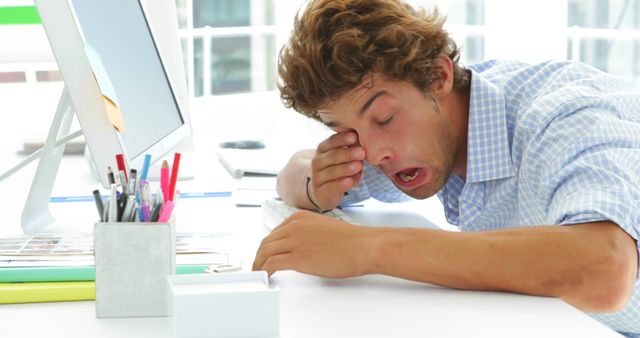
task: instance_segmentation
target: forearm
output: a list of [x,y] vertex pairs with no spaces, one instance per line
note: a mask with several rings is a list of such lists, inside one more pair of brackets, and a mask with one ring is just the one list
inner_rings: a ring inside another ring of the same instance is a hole
[[295,153],[287,164],[278,175],[276,188],[279,196],[284,201],[289,204],[300,208],[312,210],[316,209],[310,202],[306,194],[306,178],[311,175],[311,160],[315,154],[315,150],[308,149],[299,151]]
[[578,308],[587,311],[611,311],[622,306],[631,293],[637,273],[637,255],[634,241],[613,223],[614,230],[607,225],[593,223],[570,226],[535,227],[494,231],[461,233],[419,229],[380,229],[380,236],[375,236],[371,272],[380,273],[457,288],[480,290],[500,290],[535,295],[559,297]]

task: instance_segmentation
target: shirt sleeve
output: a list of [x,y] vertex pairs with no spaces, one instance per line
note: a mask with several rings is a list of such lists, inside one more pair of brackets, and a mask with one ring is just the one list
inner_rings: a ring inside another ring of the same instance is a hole
[[[640,141],[633,133],[638,133],[637,130],[630,130],[626,134],[623,128],[615,131],[615,126],[596,126],[559,154],[549,167],[547,173],[550,179],[545,190],[548,192],[548,221],[552,224],[572,224],[608,220],[617,224],[637,241],[639,236],[640,216],[640,180]],[[615,132],[616,136],[611,136]]]
[[[640,137],[636,124],[624,123],[618,119],[605,119],[594,120],[581,136],[571,140],[571,145],[554,154],[553,159],[545,171],[548,178],[542,185],[547,197],[547,224],[556,224],[565,225],[608,220],[615,223],[637,241],[639,246],[640,214],[640,144]],[[606,111],[601,111],[601,115],[605,115]],[[640,255],[640,245],[637,251]]]
[[551,197],[548,216],[551,224],[573,224],[606,220],[616,223],[634,238],[638,240],[638,227],[640,223],[640,216],[635,206],[640,205],[640,189],[637,179],[632,179],[633,175],[639,175],[640,173],[632,174],[629,170],[631,164],[628,159],[635,158],[640,162],[640,150],[612,150],[584,154],[565,166],[555,175],[557,184]]
[[356,186],[348,191],[347,195],[343,199],[339,206],[346,206],[361,202],[367,199],[372,198],[383,202],[390,203],[406,202],[413,199],[407,195],[396,187],[379,168],[372,166],[367,162],[365,160],[361,182]]

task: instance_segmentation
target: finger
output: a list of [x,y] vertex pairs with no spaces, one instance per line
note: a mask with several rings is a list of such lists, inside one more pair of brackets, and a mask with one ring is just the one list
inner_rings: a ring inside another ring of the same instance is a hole
[[267,272],[269,277],[275,273],[275,272],[285,270],[294,270],[294,255],[290,253],[286,254],[283,254],[269,257],[259,269],[253,269],[256,270],[263,270]]
[[272,231],[269,237],[274,235],[274,238],[280,238],[287,235],[289,233],[282,230],[289,227],[286,227],[293,222],[305,217],[308,215],[316,214],[312,212],[307,210],[299,210],[290,215],[288,218],[284,219],[282,223],[275,227]]
[[355,175],[362,171],[363,165],[363,161],[353,161],[345,163],[334,165],[323,169],[314,173],[312,176],[312,183],[314,187],[319,187],[324,184],[328,182]]
[[331,192],[328,194],[323,194],[324,198],[322,202],[318,202],[324,205],[330,205],[334,207],[338,205],[344,196],[344,193],[350,189],[356,186],[359,181],[359,175],[355,175],[353,176],[345,177],[338,180],[333,181],[326,183],[322,186],[317,189],[321,192],[326,191]]
[[256,254],[252,269],[255,270],[261,268],[264,263],[269,257],[282,254],[288,253],[292,251],[292,246],[288,240],[284,239],[277,241],[268,243],[261,245]]
[[352,131],[347,131],[345,132],[340,132],[330,136],[319,144],[317,148],[317,153],[323,153],[328,151],[332,149],[339,148],[355,144],[357,141],[357,136],[356,132]]
[[313,172],[316,172],[337,164],[342,164],[351,162],[364,160],[365,156],[365,150],[360,146],[349,146],[347,147],[336,148],[323,153],[318,153],[311,159],[311,167]]
[[360,183],[360,182],[362,178],[363,172],[362,170],[360,171],[354,175],[351,176],[353,180],[353,185],[350,187],[348,188],[350,189],[356,186]]
[[351,176],[345,177],[335,181],[328,183],[320,189],[329,189],[332,191],[338,191],[342,193],[354,187],[359,181],[357,174]]

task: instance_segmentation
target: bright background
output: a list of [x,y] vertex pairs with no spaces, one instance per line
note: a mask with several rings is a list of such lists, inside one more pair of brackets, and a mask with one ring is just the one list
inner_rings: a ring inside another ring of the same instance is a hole
[[[466,65],[493,58],[514,59],[530,62],[536,62],[551,59],[570,59],[582,61],[640,85],[640,0],[439,0],[435,1],[411,0],[411,4],[428,8],[438,6],[448,17],[447,28],[462,48],[462,62]],[[176,0],[181,41],[189,93],[192,98],[250,92],[267,92],[275,90],[277,53],[290,33],[294,15],[304,2],[297,0]],[[5,123],[0,124],[1,150],[14,152],[22,148],[22,142],[45,138],[62,86],[61,78],[32,0],[1,0],[0,5],[0,115]],[[205,112],[212,115],[221,112],[213,108]]]

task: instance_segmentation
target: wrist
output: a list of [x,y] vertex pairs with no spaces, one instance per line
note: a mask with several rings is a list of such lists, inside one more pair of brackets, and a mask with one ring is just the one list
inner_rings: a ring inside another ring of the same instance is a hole
[[311,186],[310,188],[311,177],[309,176],[307,176],[306,181],[306,195],[308,200],[313,206],[317,211],[322,212],[323,210],[314,200],[312,197]]
[[384,269],[383,267],[388,258],[389,253],[385,249],[385,237],[384,230],[372,228],[362,228],[363,235],[361,234],[362,243],[361,247],[362,249],[361,266],[363,269],[362,274],[382,274]]

